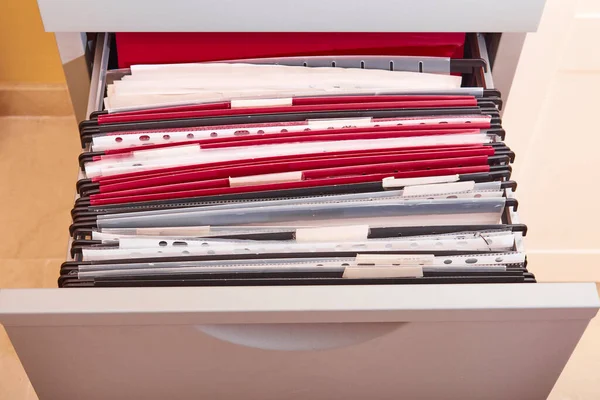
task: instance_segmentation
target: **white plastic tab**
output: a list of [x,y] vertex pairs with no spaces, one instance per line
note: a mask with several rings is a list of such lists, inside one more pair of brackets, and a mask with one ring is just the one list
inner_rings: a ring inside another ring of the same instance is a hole
[[192,236],[205,235],[210,233],[210,226],[199,226],[195,227],[171,227],[149,228],[135,228],[135,235],[148,236],[166,236],[175,235],[180,236],[187,235]]
[[302,180],[302,171],[291,171],[293,172],[278,173],[257,175],[234,178],[236,177],[230,177],[229,180],[230,187],[235,187],[253,185],[257,185],[274,183],[289,182],[294,182]]
[[292,98],[273,98],[269,99],[231,99],[231,109],[238,108],[262,107],[275,106],[292,106],[293,102]]
[[397,179],[393,177],[384,178],[382,181],[383,189],[405,187],[405,186],[430,184],[441,183],[455,182],[459,181],[459,175],[448,175],[446,176],[433,176],[429,177],[409,178],[403,178]]
[[360,265],[383,265],[406,266],[429,265],[433,265],[435,258],[434,254],[357,254],[356,259],[356,263]]
[[423,277],[423,268],[419,266],[399,266],[395,267],[349,267],[345,269],[342,277],[345,278],[355,279],[360,278],[392,278],[415,277]]
[[319,119],[307,120],[308,126],[316,128],[333,128],[356,127],[361,127],[368,126],[372,124],[372,118],[367,117],[365,118],[351,118],[329,119]]
[[357,225],[355,226],[343,226],[327,227],[305,228],[297,229],[295,236],[297,242],[310,242],[333,241],[360,241],[368,239],[369,229],[369,225]]
[[414,196],[419,196],[442,195],[456,193],[472,192],[475,186],[475,181],[465,181],[463,182],[443,183],[420,185],[405,186],[403,192],[403,197]]
[[201,150],[200,145],[196,144],[190,144],[186,145],[182,145],[170,147],[154,149],[144,149],[131,152],[133,159],[139,160],[144,159],[144,160],[156,158],[167,157],[189,156],[190,155],[198,154]]

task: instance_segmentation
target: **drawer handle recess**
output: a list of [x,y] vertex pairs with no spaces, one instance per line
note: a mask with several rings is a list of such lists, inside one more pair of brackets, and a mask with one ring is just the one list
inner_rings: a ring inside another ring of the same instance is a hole
[[268,350],[291,351],[306,351],[331,349],[345,347],[365,342],[390,333],[407,324],[407,322],[384,323],[314,323],[266,324],[232,324],[210,325],[197,325],[197,329],[215,338],[228,342],[248,347]]

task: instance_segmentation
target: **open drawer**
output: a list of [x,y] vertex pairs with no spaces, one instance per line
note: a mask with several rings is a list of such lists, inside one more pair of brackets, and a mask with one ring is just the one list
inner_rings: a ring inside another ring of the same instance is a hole
[[0,292],[1,318],[40,399],[222,398],[227,399],[400,399],[545,399],[598,306],[595,284],[509,284],[505,285],[261,287],[5,290]]
[[[222,398],[227,399],[400,399],[542,399],[547,396],[592,317],[600,306],[594,284],[535,284],[437,285],[383,285],[247,287],[87,288],[32,290],[0,290],[0,316],[40,399]],[[109,57],[107,36],[99,35],[89,103],[98,111],[106,82],[119,72],[106,73]],[[473,72],[471,79],[487,90],[493,90],[484,38],[478,35],[471,50],[487,64]],[[513,210],[505,214],[506,223],[518,223],[518,215]],[[514,248],[521,251],[523,244],[520,235]],[[512,197],[512,190],[506,189],[506,197]]]

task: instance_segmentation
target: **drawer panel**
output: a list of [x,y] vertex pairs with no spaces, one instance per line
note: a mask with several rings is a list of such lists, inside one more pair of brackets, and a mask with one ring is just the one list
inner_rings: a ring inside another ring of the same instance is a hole
[[[340,399],[437,399],[546,399],[588,321],[567,321],[511,322],[508,329],[507,324],[482,322],[398,325],[387,335],[343,349],[307,351],[282,351],[254,349],[218,340],[191,326],[35,328],[7,328],[23,362],[27,362],[29,354],[47,352],[47,346],[53,347],[57,354],[51,358],[34,357],[25,366],[40,398],[81,399],[216,399],[243,400],[312,399],[317,400]],[[359,325],[351,328],[351,334],[364,327]],[[284,329],[298,331],[302,328],[291,326]],[[335,326],[336,330],[347,328]]]
[[279,399],[387,398],[504,399],[509,398],[530,399],[545,398],[599,304],[593,284],[524,284],[518,285],[411,286],[391,287],[364,286],[348,287],[226,288],[66,289],[0,291],[0,316],[40,398],[85,399],[176,398]]
[[536,30],[543,11],[545,0],[515,0],[493,1],[451,0],[398,1],[378,0],[367,2],[360,0],[310,0],[294,3],[270,0],[255,0],[250,2],[241,0],[212,0],[208,1],[182,0],[165,1],[159,0],[146,1],[142,0],[108,0],[100,2],[92,0],[37,0],[46,30],[56,32],[169,32],[329,32],[475,32],[527,32]]

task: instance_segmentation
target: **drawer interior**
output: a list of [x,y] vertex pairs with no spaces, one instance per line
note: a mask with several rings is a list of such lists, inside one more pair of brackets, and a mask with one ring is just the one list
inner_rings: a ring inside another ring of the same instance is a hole
[[[260,41],[262,51],[248,52],[252,56],[240,57],[235,55],[239,45],[235,46],[227,60],[241,60],[260,63],[313,66],[334,66],[350,68],[369,68],[462,75],[464,87],[479,87],[492,90],[490,58],[487,53],[486,35],[473,33],[411,34],[400,33],[396,34],[379,33],[371,39],[361,42],[364,48],[337,50],[338,56],[323,52],[317,43],[305,46],[304,53],[281,57],[281,42],[285,43],[285,39],[268,39],[279,35],[262,33],[267,36]],[[132,73],[127,66],[137,63],[178,63],[222,61],[221,54],[203,55],[204,46],[211,50],[211,46],[203,44],[210,39],[234,44],[243,34],[214,33],[207,37],[202,33],[100,33],[91,38],[95,48],[93,72],[88,115],[104,110],[102,99],[106,93],[106,85]],[[340,36],[344,38],[330,43],[329,48],[338,43],[348,43],[364,34],[338,33],[324,38],[331,40]],[[426,44],[429,39],[427,35],[433,35],[434,45],[423,50],[414,43]],[[292,39],[300,44],[307,33],[294,33]],[[494,98],[501,110],[500,93],[496,91]],[[305,38],[313,42],[324,39],[317,36]],[[385,40],[388,47],[381,48],[377,40]],[[398,40],[402,43],[413,43],[404,47],[394,43]],[[354,51],[361,51],[360,56],[351,56]],[[378,54],[386,54],[387,58],[382,59]],[[121,48],[116,38],[121,37]],[[147,53],[158,53],[148,58]],[[192,47],[194,51],[188,51],[188,46]],[[247,39],[251,45],[253,40]]]
[[[308,67],[330,67],[431,73],[461,77],[461,88],[478,96],[477,105],[479,110],[490,117],[491,127],[487,132],[501,141],[505,136],[498,110],[503,106],[500,93],[493,88],[485,34],[465,34],[460,46],[441,49],[453,57],[440,57],[407,55],[387,56],[317,55],[248,59],[240,60],[245,64]],[[159,48],[162,43],[156,38],[175,38],[179,41],[173,44],[174,48],[183,49],[181,36],[187,37],[197,46],[195,34],[175,36],[171,34],[136,34],[132,39],[123,34],[99,34],[96,41],[96,59],[93,79],[97,84],[90,93],[91,117],[79,125],[84,149],[79,159],[82,169],[89,163],[102,156],[102,152],[95,152],[91,145],[92,138],[112,135],[116,132],[126,135],[139,131],[139,125],[122,124],[117,127],[100,125],[99,119],[111,114],[103,108],[102,98],[106,96],[109,87],[131,75],[131,68],[110,68],[126,65],[156,41]],[[98,240],[95,236],[102,216],[134,210],[150,210],[156,207],[173,210],[182,206],[188,207],[210,205],[204,201],[194,199],[174,202],[165,201],[150,203],[148,208],[107,207],[100,209],[89,202],[99,191],[98,184],[85,176],[83,171],[77,186],[79,194],[72,211],[73,223],[70,228],[73,239],[70,248],[70,259],[62,266],[59,286],[89,286],[89,281],[72,279],[80,273],[80,268],[89,268],[89,262],[84,259],[86,249],[112,249],[115,242]],[[492,167],[501,184],[506,205],[498,220],[503,229],[511,230],[515,240],[510,251],[523,252],[522,239],[528,228],[519,222],[516,212],[518,204],[514,194],[516,182],[510,181],[510,164],[515,155],[501,143],[502,149],[496,147],[497,154],[504,154],[497,164]],[[184,120],[167,121],[164,125],[153,123],[156,129],[170,129],[205,124],[200,120],[196,119],[191,122]],[[217,205],[244,198],[253,202],[256,196],[243,196],[224,198],[204,199]],[[525,282],[535,282],[535,277],[527,269],[526,259],[522,264],[510,265],[525,274]],[[271,280],[243,282],[250,285],[293,284],[300,281]],[[303,284],[329,284],[335,281],[325,279],[309,280]],[[435,234],[446,234],[457,231],[458,227],[434,230]],[[277,194],[277,198],[302,198],[301,194]],[[178,257],[172,260],[182,262],[203,260],[199,258]],[[239,274],[229,276],[232,284],[242,284]],[[361,282],[375,284],[400,282],[402,281],[375,280]],[[282,237],[271,232],[261,239]],[[119,41],[121,45],[121,57],[126,58],[128,62],[119,61]],[[172,51],[163,57],[179,57],[178,53]],[[460,251],[442,253],[449,256],[460,255]],[[429,50],[418,50],[422,52],[441,51],[434,46]],[[139,49],[131,51],[132,42],[139,45]],[[417,229],[410,232],[423,233],[430,231]],[[94,261],[90,264],[110,263],[102,261]],[[159,54],[165,53],[165,49],[157,49]],[[336,254],[323,253],[324,257]],[[297,258],[303,253],[294,253]],[[151,285],[155,282],[140,282]],[[456,40],[456,35],[449,39]],[[408,53],[415,50],[409,48]]]

